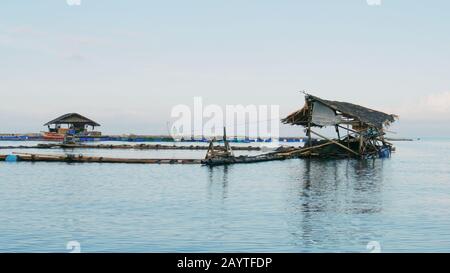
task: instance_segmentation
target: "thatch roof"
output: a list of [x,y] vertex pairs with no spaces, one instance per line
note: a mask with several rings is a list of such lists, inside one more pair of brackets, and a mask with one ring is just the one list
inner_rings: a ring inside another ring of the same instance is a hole
[[99,126],[101,125],[96,122],[77,113],[68,113],[57,118],[44,124],[44,126],[47,126],[53,124],[84,124],[92,126]]
[[[346,102],[333,101],[321,99],[321,98],[308,94],[305,95],[305,106],[301,109],[291,114],[282,120],[283,123],[287,124],[307,126],[310,118],[310,113],[309,108],[314,102],[318,102],[333,110],[337,114],[341,115],[348,119],[352,119],[366,125],[378,128],[382,128],[395,121],[397,117],[396,115],[388,114],[358,105]],[[313,126],[322,126],[317,124],[310,124]]]

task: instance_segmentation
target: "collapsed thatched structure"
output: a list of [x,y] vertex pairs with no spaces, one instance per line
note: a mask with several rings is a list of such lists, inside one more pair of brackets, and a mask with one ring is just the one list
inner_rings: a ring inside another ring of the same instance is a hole
[[379,111],[374,110],[358,105],[352,103],[326,100],[312,95],[306,94],[305,100],[306,102],[303,108],[291,114],[282,120],[282,122],[287,124],[307,126],[310,121],[310,125],[320,127],[339,124],[364,125],[381,129],[385,126],[388,126],[395,121],[396,116],[387,114]]
[[[349,155],[363,157],[371,157],[378,156],[383,157],[390,153],[392,149],[392,145],[384,140],[384,128],[390,125],[397,117],[396,115],[388,114],[351,103],[327,100],[305,93],[305,104],[303,108],[289,115],[281,121],[286,124],[305,126],[308,137],[308,143],[307,148],[310,156],[317,154],[326,156],[333,155]],[[313,131],[311,127],[324,127],[326,126],[334,126],[337,132],[338,138],[333,140],[325,137],[320,134]],[[325,140],[325,142],[313,143],[311,133]],[[340,129],[345,131],[348,134],[342,139],[340,135]]]

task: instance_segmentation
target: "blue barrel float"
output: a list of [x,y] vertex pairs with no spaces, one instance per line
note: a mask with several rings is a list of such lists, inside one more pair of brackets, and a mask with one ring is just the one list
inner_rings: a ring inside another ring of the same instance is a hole
[[391,154],[391,151],[389,147],[383,147],[379,152],[379,157],[382,158],[389,158]]
[[5,159],[5,162],[15,162],[19,161],[19,157],[16,155],[7,155]]

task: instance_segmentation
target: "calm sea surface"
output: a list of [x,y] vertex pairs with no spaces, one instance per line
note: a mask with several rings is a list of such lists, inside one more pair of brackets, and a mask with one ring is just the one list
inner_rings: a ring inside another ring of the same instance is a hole
[[[15,163],[0,162],[0,252],[68,252],[66,246],[69,241],[80,242],[82,252],[368,252],[367,244],[372,241],[378,242],[382,252],[450,252],[450,140],[422,140],[396,143],[397,151],[391,159],[362,161],[350,160],[294,160],[211,168],[194,165],[137,165],[115,164]],[[202,158],[205,151],[143,151],[77,150],[73,153],[122,157]],[[61,153],[57,150],[27,150],[22,152]],[[20,142],[0,142],[0,146],[31,144]],[[0,154],[10,154],[10,150],[0,150]]]

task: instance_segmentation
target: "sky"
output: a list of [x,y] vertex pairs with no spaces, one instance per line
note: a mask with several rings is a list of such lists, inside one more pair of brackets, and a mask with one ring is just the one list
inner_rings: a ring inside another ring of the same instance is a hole
[[[381,0],[378,5],[369,5],[366,0],[317,0],[311,1],[289,0],[169,0],[165,1],[135,0],[80,0],[80,5],[68,5],[79,0],[1,0],[0,5],[0,133],[38,132],[46,129],[42,124],[64,113],[77,112],[87,116],[102,124],[101,130],[106,133],[166,134],[172,108],[179,104],[193,105],[194,97],[202,97],[204,104],[280,105],[280,115],[284,116],[303,106],[302,90],[327,99],[352,102],[397,115],[401,118],[390,128],[399,136],[448,136],[450,116],[450,2],[442,0]],[[304,134],[301,128],[282,126],[282,135]]]

